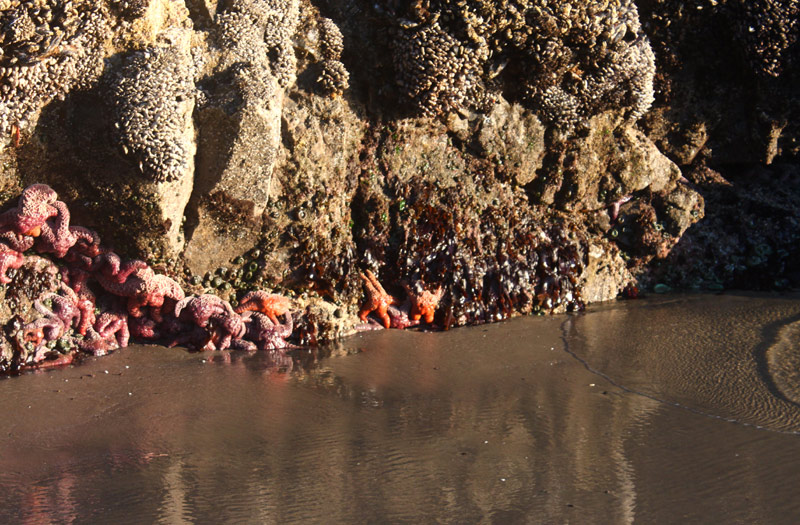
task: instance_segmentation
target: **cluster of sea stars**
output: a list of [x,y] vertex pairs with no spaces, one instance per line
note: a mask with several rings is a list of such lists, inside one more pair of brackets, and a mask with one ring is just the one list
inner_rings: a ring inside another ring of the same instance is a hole
[[[368,270],[361,275],[367,292],[367,297],[359,312],[359,318],[367,323],[369,314],[375,312],[385,329],[394,328],[401,329],[418,325],[423,318],[428,325],[433,323],[436,310],[444,292],[440,286],[433,292],[427,290],[422,282],[418,282],[413,286],[403,284],[409,298],[401,304],[396,298],[387,293],[372,271]],[[367,325],[361,328],[368,329],[373,325]]]
[[[97,233],[84,227],[70,225],[70,215],[66,205],[48,185],[34,184],[23,190],[17,206],[0,215],[0,283],[7,284],[13,281],[6,272],[22,267],[26,261],[25,252],[32,249],[41,254],[47,254],[64,263],[60,271],[62,279],[58,292],[45,294],[34,302],[34,307],[41,317],[19,327],[12,338],[18,354],[26,357],[15,365],[21,368],[59,365],[71,362],[76,354],[75,349],[98,356],[127,345],[131,337],[144,342],[162,342],[171,346],[184,345],[203,350],[284,350],[292,346],[285,340],[292,334],[293,322],[290,300],[277,294],[255,291],[245,294],[236,310],[226,301],[212,294],[186,297],[180,285],[170,277],[156,273],[146,262],[139,260],[122,261],[117,254],[103,246]],[[110,308],[100,312],[95,291],[111,293]]]

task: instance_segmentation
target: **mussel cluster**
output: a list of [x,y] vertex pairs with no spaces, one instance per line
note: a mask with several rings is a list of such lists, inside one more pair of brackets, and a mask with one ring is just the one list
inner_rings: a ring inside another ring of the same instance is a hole
[[101,2],[73,0],[15,0],[3,3],[9,6],[0,11],[0,104],[0,136],[8,137],[12,131],[16,134],[34,124],[42,107],[57,98],[63,98],[72,88],[90,86],[98,79],[103,68],[103,41],[107,37],[108,14]]
[[514,0],[500,4],[483,0],[422,0],[406,3],[385,0],[382,9],[389,13],[398,27],[399,37],[394,40],[396,69],[401,90],[421,114],[433,115],[463,106],[481,107],[494,91],[500,91],[508,98],[526,101],[545,120],[567,129],[604,110],[623,109],[634,119],[642,115],[652,103],[655,62],[649,42],[640,27],[637,8],[631,0],[600,2],[536,0]]
[[328,18],[322,18],[319,24],[320,36],[320,48],[323,59],[321,63],[321,72],[317,79],[318,84],[323,93],[332,96],[340,96],[349,86],[349,73],[341,61],[341,57],[344,50],[343,35],[334,21]]
[[144,175],[159,182],[176,180],[187,174],[194,152],[191,136],[191,113],[194,106],[195,92],[193,63],[187,48],[176,45],[152,46],[130,54],[110,82],[108,92],[115,128],[115,137],[124,154],[133,158]]
[[[435,188],[415,179],[403,191],[402,205],[390,207],[389,245],[379,258],[387,262],[380,271],[383,284],[394,283],[396,287],[386,286],[390,294],[402,296],[400,284],[422,282],[429,290],[441,287],[444,291],[435,323],[445,327],[498,321],[519,313],[547,312],[583,309],[578,282],[586,263],[585,243],[567,221],[547,223],[519,196],[494,199],[489,205],[463,206],[464,196],[459,188]],[[370,254],[377,242],[365,229],[357,244]]]

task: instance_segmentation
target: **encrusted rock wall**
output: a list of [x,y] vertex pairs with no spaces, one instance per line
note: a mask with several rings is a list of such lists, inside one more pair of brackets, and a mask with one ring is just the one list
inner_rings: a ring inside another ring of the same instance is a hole
[[797,287],[798,179],[798,2],[794,0],[615,0],[599,2],[540,0],[340,0],[1,0],[0,5],[0,199],[11,204],[25,185],[42,181],[56,189],[80,223],[97,230],[120,254],[140,258],[182,280],[187,292],[211,291],[234,301],[249,289],[265,288],[292,295],[308,304],[302,342],[340,335],[353,325],[363,293],[359,273],[371,269],[391,294],[444,290],[435,323],[444,326],[492,321],[518,313],[562,311],[658,284],[711,289],[729,286]]

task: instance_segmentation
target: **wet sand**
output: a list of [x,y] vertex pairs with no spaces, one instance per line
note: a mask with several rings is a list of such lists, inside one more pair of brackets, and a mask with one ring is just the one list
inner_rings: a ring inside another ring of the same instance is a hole
[[675,296],[602,305],[583,314],[522,319],[442,333],[386,331],[355,336],[330,349],[329,358],[302,350],[292,372],[277,370],[264,354],[202,354],[152,347],[131,348],[74,367],[0,380],[0,402],[5,417],[0,425],[0,522],[247,522],[658,523],[796,523],[800,517],[800,385],[800,296],[728,295],[717,296]]

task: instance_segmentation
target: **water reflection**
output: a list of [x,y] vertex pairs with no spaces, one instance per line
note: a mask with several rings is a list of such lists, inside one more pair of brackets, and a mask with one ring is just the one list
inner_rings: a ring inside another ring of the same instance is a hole
[[763,298],[731,295],[717,301],[713,309],[708,309],[707,299],[702,296],[688,296],[658,301],[645,305],[626,303],[600,308],[590,315],[571,318],[565,325],[570,350],[590,367],[626,389],[708,416],[777,431],[800,433],[800,410],[792,399],[800,389],[800,321],[800,302],[795,299]]
[[[0,397],[8,413],[30,404],[23,420],[6,419],[0,426],[0,521],[41,523],[91,520],[113,522],[245,521],[274,522],[597,522],[663,521],[674,517],[679,498],[683,522],[712,515],[735,521],[755,517],[763,521],[800,511],[789,480],[800,471],[800,444],[796,437],[764,432],[693,414],[614,386],[591,372],[561,349],[564,328],[571,349],[621,383],[702,407],[740,412],[759,403],[733,401],[738,387],[727,388],[723,397],[706,396],[709,369],[684,376],[687,348],[657,346],[664,363],[656,363],[638,336],[685,325],[686,315],[702,316],[686,305],[671,314],[669,305],[604,310],[582,316],[524,319],[499,325],[441,333],[386,332],[369,334],[324,349],[298,351],[290,363],[264,354],[190,354],[162,349],[133,349],[77,368],[0,383]],[[750,366],[718,358],[707,367],[729,367],[718,373],[732,380],[748,382]],[[757,343],[731,351],[743,360],[758,348]],[[742,494],[764,498],[758,505],[743,503]],[[697,349],[695,359],[713,359]],[[621,357],[629,366],[615,365]]]
[[779,328],[773,344],[767,350],[765,354],[766,369],[773,384],[783,398],[795,404],[800,406],[800,321],[795,321]]

